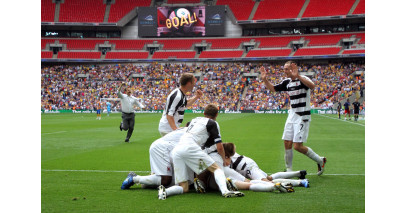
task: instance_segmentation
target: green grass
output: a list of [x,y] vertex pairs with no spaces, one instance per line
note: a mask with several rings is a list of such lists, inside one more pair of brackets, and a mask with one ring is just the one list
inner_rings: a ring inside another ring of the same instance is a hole
[[[42,212],[216,212],[365,212],[365,122],[362,120],[358,122],[338,120],[332,115],[313,115],[307,145],[320,155],[328,158],[325,174],[321,176],[315,175],[317,167],[313,161],[298,152],[294,151],[293,169],[298,170],[306,169],[311,174],[307,176],[311,184],[310,188],[295,188],[297,192],[287,194],[244,191],[246,196],[242,198],[224,199],[218,191],[205,194],[190,193],[171,197],[164,201],[157,200],[157,190],[149,189],[142,189],[138,186],[134,186],[129,190],[121,190],[120,186],[129,171],[139,171],[141,176],[150,170],[148,149],[151,143],[159,137],[158,128],[160,114],[137,114],[134,132],[130,143],[124,143],[126,132],[120,132],[118,125],[121,120],[120,114],[113,114],[108,118],[104,113],[101,120],[96,120],[96,114],[43,114],[41,118],[41,169],[41,204]],[[284,170],[284,150],[281,138],[285,121],[287,115],[253,114],[220,114],[217,120],[220,126],[223,141],[236,143],[238,153],[253,158],[265,172],[274,173]],[[185,121],[188,121],[202,114],[185,114]]]

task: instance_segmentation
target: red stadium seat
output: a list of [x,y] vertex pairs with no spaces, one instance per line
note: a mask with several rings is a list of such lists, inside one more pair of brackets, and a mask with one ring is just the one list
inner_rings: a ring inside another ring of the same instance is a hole
[[158,52],[155,52],[152,58],[155,59],[161,59],[172,58],[176,57],[177,59],[186,58],[194,58],[196,54],[196,52],[194,51],[185,51],[167,52],[162,52],[156,51]]
[[195,43],[201,43],[202,41],[202,39],[172,39],[170,40],[155,40],[159,42],[157,43],[163,44],[163,49],[181,49],[186,50],[191,49],[192,45]]
[[340,47],[331,47],[327,48],[301,48],[296,51],[294,55],[294,56],[319,55],[334,55],[338,54],[341,49]]
[[55,41],[55,39],[41,39],[41,50],[46,48],[46,45],[49,43],[54,43]]
[[147,59],[149,54],[148,52],[107,52],[105,58],[108,59]]
[[223,39],[219,38],[220,39],[206,39],[207,44],[208,43],[211,43],[211,49],[237,49],[242,42],[247,42],[251,40],[251,38],[227,38]]
[[349,38],[353,35],[357,35],[355,34],[328,34],[324,35],[314,35],[304,36],[306,40],[310,40],[310,41],[307,46],[321,46],[334,45],[338,44],[339,41],[344,38]]
[[294,40],[298,40],[301,38],[298,36],[276,36],[272,37],[263,37],[255,38],[256,43],[257,42],[260,42],[259,48],[274,47],[287,47],[290,42]]
[[246,56],[247,58],[252,57],[267,57],[284,56],[289,56],[292,50],[290,49],[276,49],[271,50],[250,50]]
[[344,55],[347,54],[365,54],[365,49],[347,49],[349,50],[344,50],[342,54]]
[[111,4],[109,15],[108,22],[113,22],[113,23],[117,22],[122,19],[122,18],[132,10],[137,7],[146,7],[150,6],[151,2],[151,0],[116,0],[114,4]]
[[103,22],[106,8],[106,4],[103,4],[103,0],[65,0],[65,3],[60,3],[60,9],[59,22],[80,22],[99,23]]
[[60,51],[62,52],[58,52],[58,58],[75,59],[100,59],[101,55],[101,52],[66,52]]
[[242,50],[238,51],[204,51],[200,54],[199,58],[240,58],[242,56],[243,52]]
[[202,1],[198,0],[167,0],[167,3],[170,4],[174,4],[189,3],[199,3]]
[[341,1],[333,0],[311,0],[308,5],[302,17],[313,17],[328,16],[332,16],[347,15],[353,5],[355,1],[356,0],[339,0]]
[[219,5],[228,5],[232,11],[234,15],[237,20],[248,20],[250,14],[255,4],[256,3],[252,0],[237,0],[239,1],[233,0],[218,0],[216,4]]
[[51,51],[41,51],[41,58],[52,58],[53,56],[53,52]]
[[59,42],[61,44],[67,44],[67,49],[70,50],[93,50],[96,48],[96,44],[102,44],[106,41],[104,40],[100,40],[82,39],[60,39]]
[[360,0],[357,6],[353,12],[352,14],[365,14],[365,0]]
[[54,22],[55,7],[55,3],[52,3],[52,0],[41,0],[41,22]]
[[305,0],[264,0],[260,2],[258,7],[253,18],[254,20],[273,19],[280,19],[297,18],[298,15],[302,8],[304,3],[305,3]]
[[152,40],[123,40],[119,39],[121,40],[109,40],[110,45],[111,44],[115,44],[115,49],[118,50],[142,50],[146,43],[152,43]]

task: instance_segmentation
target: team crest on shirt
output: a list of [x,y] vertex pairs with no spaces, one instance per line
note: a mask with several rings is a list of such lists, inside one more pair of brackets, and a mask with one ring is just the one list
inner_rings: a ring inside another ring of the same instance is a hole
[[169,173],[171,170],[171,169],[168,165],[167,170]]

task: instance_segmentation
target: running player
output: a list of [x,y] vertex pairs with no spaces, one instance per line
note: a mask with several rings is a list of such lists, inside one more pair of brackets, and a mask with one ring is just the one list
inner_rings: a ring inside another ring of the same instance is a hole
[[359,104],[358,99],[355,99],[355,102],[352,103],[354,111],[354,121],[358,121],[359,114],[360,108],[360,102]]
[[351,106],[349,99],[347,99],[347,100],[344,104],[344,110],[345,110],[344,112],[345,120],[347,120],[347,114],[349,118],[349,120],[351,120],[350,109],[350,104]]

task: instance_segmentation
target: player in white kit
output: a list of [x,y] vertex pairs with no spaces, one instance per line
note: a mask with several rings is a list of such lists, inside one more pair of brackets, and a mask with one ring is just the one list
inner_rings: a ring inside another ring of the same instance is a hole
[[163,136],[176,129],[180,126],[183,121],[185,109],[192,106],[193,103],[204,94],[199,90],[196,91],[195,96],[189,99],[186,99],[186,93],[192,91],[196,82],[196,79],[192,73],[184,73],[180,78],[179,82],[181,87],[175,89],[168,95],[166,105],[159,123],[158,129],[162,137]]
[[147,176],[142,176],[138,175],[133,172],[130,172],[127,177],[122,184],[121,189],[129,189],[132,185],[137,184],[142,184],[147,187],[156,187],[160,185],[169,186],[172,182],[173,171],[172,160],[170,154],[176,144],[178,144],[181,137],[186,132],[186,128],[180,128],[158,139],[152,143],[149,150],[151,171],[152,174]]
[[170,187],[166,189],[163,185],[159,186],[158,195],[158,199],[164,200],[169,196],[185,193],[189,191],[188,174],[188,168],[189,168],[198,175],[207,169],[210,172],[214,173],[215,181],[224,197],[232,197],[243,196],[243,193],[236,191],[231,191],[227,189],[227,185],[226,178],[223,171],[207,153],[201,149],[207,141],[212,141],[216,144],[217,150],[225,163],[225,156],[218,123],[215,120],[218,114],[218,107],[214,105],[210,104],[204,110],[204,117],[199,117],[192,120],[185,134],[181,138],[179,143],[175,147],[172,152],[172,156],[174,167],[175,186]]

